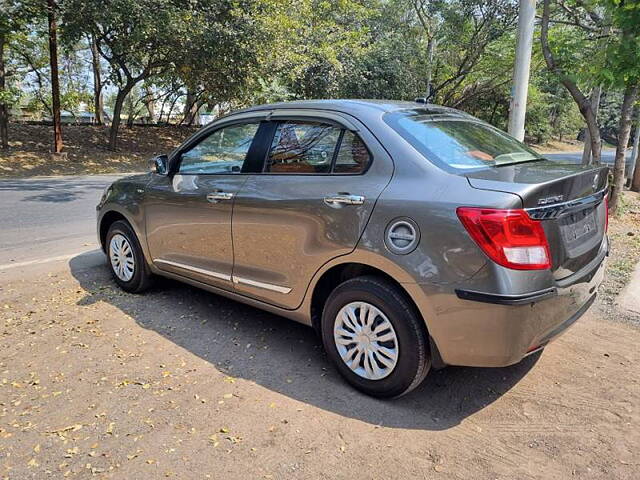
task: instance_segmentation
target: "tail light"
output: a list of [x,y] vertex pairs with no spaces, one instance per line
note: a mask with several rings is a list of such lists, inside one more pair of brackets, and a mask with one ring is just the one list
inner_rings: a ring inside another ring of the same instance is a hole
[[605,233],[609,232],[608,231],[609,219],[609,201],[608,194],[606,194],[604,199],[605,201]]
[[532,220],[524,210],[509,210],[468,207],[459,207],[456,212],[460,220],[473,239],[485,253],[495,262],[505,267],[520,270],[539,270],[551,268],[551,260],[548,242],[540,221]]

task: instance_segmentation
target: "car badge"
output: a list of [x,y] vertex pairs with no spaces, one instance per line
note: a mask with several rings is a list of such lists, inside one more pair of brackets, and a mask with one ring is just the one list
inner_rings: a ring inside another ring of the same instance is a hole
[[543,198],[540,198],[537,203],[539,205],[547,205],[553,203],[559,202],[563,200],[563,195],[556,195],[554,196],[547,197]]

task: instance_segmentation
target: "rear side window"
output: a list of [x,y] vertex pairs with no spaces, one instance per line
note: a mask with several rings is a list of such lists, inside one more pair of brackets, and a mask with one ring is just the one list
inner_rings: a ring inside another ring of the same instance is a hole
[[283,122],[278,125],[268,156],[265,171],[273,173],[295,173],[299,174],[330,173],[334,154],[340,137],[340,129],[333,126],[315,122]]
[[258,122],[238,125],[232,125],[215,131],[188,150],[182,153],[179,174],[229,174],[240,173],[249,149],[258,128]]
[[365,171],[369,163],[370,155],[363,141],[357,135],[350,131],[345,131],[341,143],[336,159],[333,171],[334,173],[351,174],[357,174]]
[[327,174],[331,173],[352,174],[357,174],[365,171],[370,161],[370,154],[362,140],[354,133],[335,126],[319,122],[305,121],[287,121],[278,124],[267,158],[264,171],[268,173],[299,174]]

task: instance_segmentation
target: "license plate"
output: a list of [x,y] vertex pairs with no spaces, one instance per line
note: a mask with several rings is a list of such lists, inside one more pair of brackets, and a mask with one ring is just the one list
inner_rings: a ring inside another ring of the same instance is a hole
[[560,229],[563,238],[569,245],[591,237],[596,234],[597,228],[595,214],[593,208],[579,212],[573,213],[564,218]]

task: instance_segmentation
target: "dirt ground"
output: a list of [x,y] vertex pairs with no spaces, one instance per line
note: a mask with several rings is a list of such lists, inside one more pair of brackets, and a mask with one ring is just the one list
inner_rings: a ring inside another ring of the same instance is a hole
[[64,152],[67,157],[53,158],[50,155],[54,129],[50,126],[19,124],[11,123],[9,127],[10,149],[0,151],[0,177],[18,177],[42,175],[83,174],[132,172],[147,171],[147,160],[155,155],[170,152],[197,129],[196,128],[172,127],[137,126],[130,129],[125,126],[120,127],[118,152],[114,152],[107,150],[109,127],[68,125],[63,128]]
[[330,366],[312,329],[176,282],[164,281],[142,297],[121,292],[110,278],[102,252],[93,252],[59,263],[8,270],[0,274],[0,479],[84,478],[143,479],[152,478],[275,479],[286,478],[565,479],[636,479],[640,477],[640,328],[603,317],[595,308],[542,354],[505,369],[451,368],[431,373],[424,384],[406,397],[392,401],[377,401],[350,389]]

